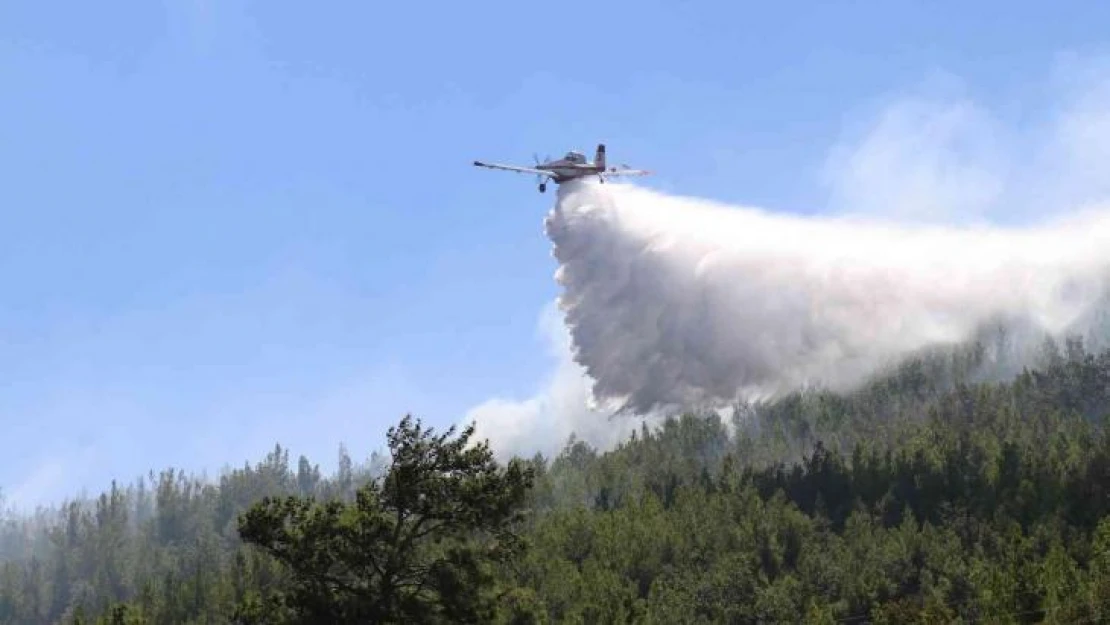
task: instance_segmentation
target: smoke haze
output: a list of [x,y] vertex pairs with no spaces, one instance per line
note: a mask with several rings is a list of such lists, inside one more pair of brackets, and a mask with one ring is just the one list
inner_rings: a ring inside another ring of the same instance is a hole
[[1110,115],[1107,75],[1085,68],[1086,89],[1073,89],[1071,99],[1040,127],[1008,133],[983,110],[961,98],[912,97],[890,105],[859,138],[834,148],[824,173],[834,210],[822,216],[800,216],[659,193],[629,185],[586,181],[563,185],[545,223],[558,267],[555,277],[563,290],[556,312],[546,316],[558,364],[548,385],[529,401],[491,400],[467,414],[500,453],[556,452],[572,431],[603,449],[627,435],[633,421],[607,418],[615,409],[656,416],[677,408],[719,408],[739,397],[764,397],[812,384],[848,389],[919,348],[963,342],[992,321],[1003,319],[1033,330],[1027,337],[1081,331],[1100,309],[1110,258],[1110,206],[1099,202],[1105,198]]

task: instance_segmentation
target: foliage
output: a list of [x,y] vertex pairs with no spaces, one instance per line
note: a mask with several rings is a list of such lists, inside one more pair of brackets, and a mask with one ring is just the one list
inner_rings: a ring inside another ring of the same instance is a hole
[[520,507],[531,485],[532,471],[516,460],[501,470],[485,443],[469,446],[473,425],[452,441],[453,428],[436,437],[408,417],[387,433],[393,463],[381,483],[372,480],[359,488],[353,503],[334,500],[320,503],[303,496],[268,497],[242,515],[239,534],[248,542],[260,546],[293,573],[280,605],[299,622],[355,623],[487,622],[493,615],[493,602],[484,592],[494,584],[494,570],[487,565],[506,562],[520,553],[522,545],[512,528],[521,521]]
[[342,448],[337,474],[325,477],[303,457],[293,468],[280,445],[259,464],[229,470],[213,483],[172,470],[29,515],[6,513],[0,521],[0,623],[152,623],[277,622],[315,615],[339,622],[371,609],[407,621],[709,623],[713,622],[902,623],[950,622],[1049,623],[1106,622],[1110,614],[1110,353],[1091,354],[1073,340],[1061,348],[1046,344],[1040,365],[1000,381],[981,374],[995,351],[978,346],[919,355],[866,386],[843,394],[812,388],[768,402],[739,406],[731,418],[685,414],[640,431],[605,454],[572,439],[558,456],[497,465],[483,444],[463,443],[472,431],[434,436],[407,418],[389,432],[391,456],[357,468]]

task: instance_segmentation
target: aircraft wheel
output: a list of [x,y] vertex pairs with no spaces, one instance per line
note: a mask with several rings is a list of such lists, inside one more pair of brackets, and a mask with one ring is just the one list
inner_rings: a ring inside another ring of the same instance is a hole
[[541,183],[538,187],[540,193],[544,193],[546,190],[546,185],[545,183]]

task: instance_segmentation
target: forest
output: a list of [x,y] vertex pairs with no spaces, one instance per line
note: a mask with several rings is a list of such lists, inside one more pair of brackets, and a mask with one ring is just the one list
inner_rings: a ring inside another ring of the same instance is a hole
[[283,446],[209,481],[171,468],[30,514],[7,513],[0,524],[0,622],[5,623],[728,623],[1094,623],[1110,621],[1110,351],[1089,350],[1074,339],[1046,343],[1038,362],[1006,375],[984,375],[990,350],[978,343],[916,355],[851,393],[807,388],[773,400],[737,404],[729,415],[690,412],[642,427],[615,449],[600,451],[573,437],[555,457],[517,458],[501,464],[469,428],[439,432],[406,415],[388,432],[389,451],[357,461],[342,447],[337,472],[326,476],[307,458],[292,460]]

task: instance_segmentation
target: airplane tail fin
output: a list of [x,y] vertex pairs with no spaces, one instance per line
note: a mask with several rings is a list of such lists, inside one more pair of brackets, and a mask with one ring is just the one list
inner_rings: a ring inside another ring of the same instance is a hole
[[599,168],[599,170],[604,171],[606,170],[606,149],[604,144],[598,144],[595,157],[595,166]]

